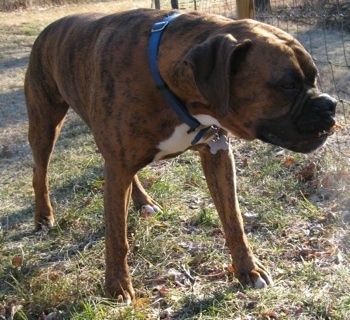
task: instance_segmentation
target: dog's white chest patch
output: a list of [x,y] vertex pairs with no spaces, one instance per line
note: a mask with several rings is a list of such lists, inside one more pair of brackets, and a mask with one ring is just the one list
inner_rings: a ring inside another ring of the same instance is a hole
[[[167,139],[160,142],[158,146],[159,151],[157,155],[155,156],[154,161],[159,160],[169,155],[174,154],[185,151],[187,149],[191,146],[191,143],[196,136],[199,131],[188,133],[189,126],[183,123],[175,128],[173,134]],[[194,116],[201,124],[205,126],[209,126],[214,125],[218,127],[222,127],[218,120],[208,115],[203,115],[202,114]],[[201,140],[197,143],[201,143],[205,142],[208,143],[211,138],[210,137],[205,140]]]

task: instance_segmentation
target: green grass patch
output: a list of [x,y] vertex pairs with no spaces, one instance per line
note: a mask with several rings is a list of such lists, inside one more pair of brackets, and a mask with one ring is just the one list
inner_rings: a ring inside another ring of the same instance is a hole
[[[183,319],[235,319],[243,316],[258,319],[274,318],[283,319],[345,319],[349,314],[349,287],[342,284],[349,280],[348,255],[346,247],[348,226],[340,216],[345,208],[331,200],[324,200],[320,203],[312,203],[305,192],[323,193],[322,186],[300,180],[298,176],[300,170],[310,162],[310,156],[296,156],[293,166],[285,166],[285,159],[294,155],[275,156],[278,150],[259,144],[254,145],[256,154],[239,171],[240,198],[243,212],[247,213],[245,226],[255,252],[271,270],[276,282],[273,287],[260,291],[241,287],[227,270],[230,260],[216,212],[206,188],[198,157],[193,153],[188,153],[176,159],[155,164],[142,170],[140,177],[152,196],[163,204],[163,212],[150,219],[141,218],[131,205],[129,215],[129,241],[131,246],[129,260],[138,297],[133,307],[103,300],[104,255],[103,192],[102,161],[86,127],[73,119],[62,134],[52,161],[51,174],[52,195],[57,215],[57,225],[46,234],[38,235],[30,233],[31,224],[17,227],[23,238],[13,236],[10,227],[1,233],[2,258],[0,264],[3,298],[15,297],[22,308],[17,317],[32,320],[41,312],[59,312],[59,319],[155,319],[169,315]],[[237,163],[246,163],[244,152],[248,145],[239,141]],[[24,257],[20,266],[14,266],[11,259],[19,255]],[[317,179],[322,179],[325,173],[317,173]],[[21,250],[11,244],[20,242]],[[264,163],[259,165],[264,154]],[[331,217],[326,213],[333,210]]]

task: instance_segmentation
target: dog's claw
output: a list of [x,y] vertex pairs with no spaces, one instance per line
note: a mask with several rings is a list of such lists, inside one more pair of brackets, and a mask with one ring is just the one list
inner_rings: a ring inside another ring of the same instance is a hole
[[123,292],[124,296],[122,295],[118,295],[117,300],[118,303],[123,303],[127,305],[128,306],[130,306],[132,304],[132,300],[130,296],[127,292]]
[[55,223],[55,222],[54,218],[45,218],[47,219],[40,221],[42,222],[36,223],[35,231],[38,232],[46,232],[54,227]]
[[118,281],[118,285],[117,288],[110,287],[106,287],[105,290],[106,297],[113,300],[117,301],[119,303],[126,304],[127,306],[131,305],[133,300],[135,296],[134,290],[131,283],[130,282],[126,281],[124,285],[121,285],[121,281]]
[[269,285],[273,284],[273,282],[272,278],[267,272],[260,269],[256,270],[253,270],[251,273],[250,277],[253,283],[255,289],[261,289],[266,287]]
[[257,289],[262,289],[266,287],[267,287],[268,284],[267,284],[265,280],[260,277],[255,281],[254,286],[254,288]]
[[236,269],[235,271],[235,275],[239,281],[242,285],[251,285],[256,289],[261,289],[266,287],[269,285],[273,284],[273,282],[272,278],[269,273],[265,268],[260,262],[255,260],[254,266],[251,270],[247,272],[247,271],[236,272]]
[[156,205],[146,205],[142,206],[142,207],[140,211],[142,217],[146,217],[153,216],[157,213],[161,211],[161,209]]

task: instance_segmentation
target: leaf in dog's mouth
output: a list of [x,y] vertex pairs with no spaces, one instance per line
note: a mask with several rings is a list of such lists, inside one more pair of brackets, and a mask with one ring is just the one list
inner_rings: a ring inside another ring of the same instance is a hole
[[328,130],[324,130],[318,133],[318,137],[326,136],[330,136],[330,135],[334,134],[334,132],[339,130],[343,127],[339,126],[341,125],[335,124],[333,127]]

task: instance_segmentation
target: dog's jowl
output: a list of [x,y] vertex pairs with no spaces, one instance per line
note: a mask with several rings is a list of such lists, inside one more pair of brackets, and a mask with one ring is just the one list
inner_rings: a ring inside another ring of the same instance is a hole
[[318,91],[316,81],[317,71],[312,59],[297,40],[279,29],[251,20],[235,21],[218,16],[195,12],[177,14],[160,10],[142,9],[108,15],[90,14],[69,16],[52,23],[39,36],[33,46],[25,81],[25,94],[29,120],[29,140],[34,159],[35,227],[51,226],[55,220],[49,197],[47,172],[51,154],[69,107],[73,108],[89,126],[105,162],[104,177],[105,181],[104,204],[106,231],[106,262],[105,289],[108,297],[124,296],[125,301],[131,301],[135,296],[126,259],[128,250],[126,221],[128,206],[131,196],[136,207],[152,211],[159,211],[159,205],[147,195],[137,178],[137,171],[153,161],[173,157],[189,149],[198,151],[209,189],[222,223],[235,274],[240,282],[260,288],[273,283],[269,272],[254,256],[247,240],[237,199],[234,162],[230,144],[230,135],[249,140],[256,138],[298,152],[310,152],[321,146],[332,131],[336,101],[328,95]]

